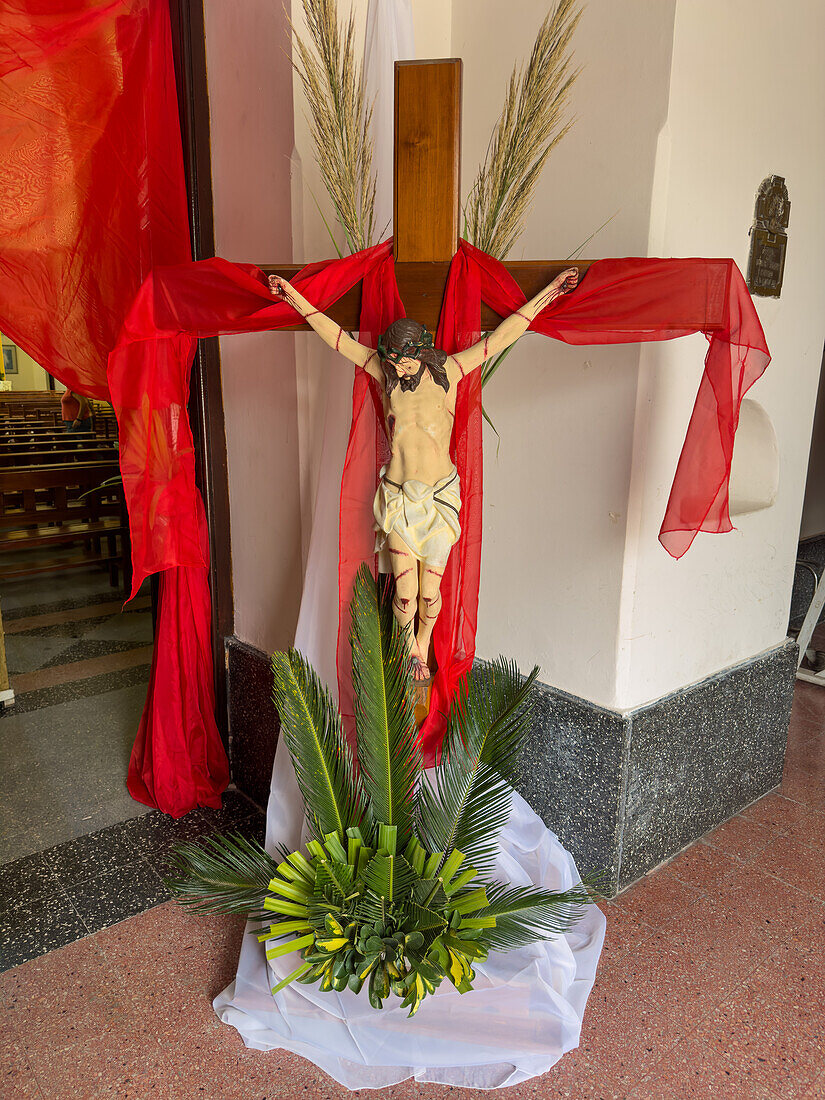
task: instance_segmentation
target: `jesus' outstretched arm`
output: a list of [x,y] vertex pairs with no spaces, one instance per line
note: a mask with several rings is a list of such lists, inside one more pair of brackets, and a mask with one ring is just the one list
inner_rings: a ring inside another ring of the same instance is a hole
[[277,275],[270,275],[269,284],[273,296],[282,298],[298,312],[324,341],[329,346],[350,361],[363,368],[379,380],[383,379],[377,351],[362,344],[350,337],[340,326],[305,299],[288,281]]
[[491,333],[469,348],[450,356],[448,361],[457,364],[462,376],[479,367],[483,362],[505,350],[523,335],[532,321],[551,302],[562,294],[572,291],[578,283],[579,272],[577,268],[569,268],[563,272],[532,299],[507,318]]

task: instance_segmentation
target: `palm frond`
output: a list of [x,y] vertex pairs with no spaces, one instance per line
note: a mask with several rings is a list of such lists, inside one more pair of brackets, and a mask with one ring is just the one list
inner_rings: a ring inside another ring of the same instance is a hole
[[422,765],[414,714],[411,674],[406,639],[394,615],[386,592],[380,595],[366,565],[358,571],[352,603],[352,673],[359,766],[374,822],[397,827],[397,847],[403,851],[412,834],[414,796]]
[[365,814],[365,796],[360,777],[355,768],[352,754],[343,732],[338,708],[310,665],[295,649],[285,653],[274,653],[272,660],[274,678],[273,697],[305,805],[308,824],[317,838],[334,831],[344,842],[347,828],[360,825]]
[[506,950],[568,930],[595,894],[591,883],[561,892],[478,882],[479,866],[493,864],[499,830],[509,816],[515,760],[529,720],[531,691],[537,668],[524,680],[515,665],[502,659],[476,668],[455,702],[435,788],[424,778],[412,708],[413,691],[405,635],[366,567],[359,571],[352,603],[353,678],[362,776],[356,773],[337,709],[310,666],[294,651],[273,656],[274,697],[315,836],[299,851],[282,850],[280,863],[256,843],[238,835],[214,836],[199,844],[185,844],[173,851],[167,885],[183,904],[221,913],[239,913],[263,926],[253,930],[271,961],[301,951],[302,963],[272,988],[275,994],[293,981],[320,985],[321,991],[366,991],[375,1009],[391,994],[413,1013],[447,978],[461,994],[472,990],[476,965],[493,949]]
[[370,134],[372,107],[366,103],[360,63],[357,55],[354,16],[352,12],[343,27],[338,26],[335,0],[301,0],[309,37],[305,40],[292,25],[295,44],[294,66],[303,88],[309,113],[309,123],[320,173],[337,218],[345,234],[348,251],[354,252],[371,245],[374,233],[374,205],[376,181],[372,166],[373,142]]
[[328,893],[339,898],[345,898],[351,891],[355,875],[355,869],[349,864],[326,860],[328,861],[318,861],[315,882],[315,894],[319,897]]
[[567,116],[570,91],[579,71],[573,70],[569,46],[581,13],[574,0],[559,0],[554,10],[550,11],[539,29],[529,60],[521,73],[517,66],[510,77],[504,107],[492,135],[486,158],[480,168],[464,208],[467,240],[499,259],[505,259],[523,231],[536,183],[551,151],[569,130],[572,123]]
[[593,890],[582,882],[569,890],[554,892],[531,887],[512,887],[502,884],[487,886],[488,907],[483,912],[484,917],[496,917],[495,927],[481,931],[477,941],[489,950],[508,950],[569,931],[581,916],[585,907],[593,902]]
[[402,894],[408,894],[416,877],[415,872],[403,856],[383,855],[375,855],[366,866],[363,873],[365,885],[376,894],[392,902]]
[[419,795],[421,831],[426,844],[433,850],[443,851],[445,861],[456,848],[463,852],[468,862],[483,873],[491,873],[498,846],[498,833],[509,819],[514,765],[528,727],[531,710],[530,692],[538,670],[537,665],[525,680],[513,663],[500,659],[476,667],[461,689],[452,710],[435,788],[423,783]]
[[263,909],[263,903],[268,891],[269,884],[276,872],[278,864],[258,842],[235,833],[226,835],[214,835],[199,843],[190,842],[173,847],[168,860],[168,873],[163,882],[181,904],[214,913],[248,915]]

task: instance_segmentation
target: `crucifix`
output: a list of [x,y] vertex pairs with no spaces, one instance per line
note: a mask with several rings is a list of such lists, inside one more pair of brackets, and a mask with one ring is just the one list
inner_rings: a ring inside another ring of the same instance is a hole
[[431,678],[429,650],[433,627],[441,606],[440,585],[448,555],[460,535],[461,486],[449,454],[457,387],[464,377],[520,338],[531,322],[557,295],[572,291],[587,263],[578,263],[574,269],[559,261],[523,261],[506,265],[528,300],[519,310],[504,319],[485,307],[481,325],[489,334],[470,348],[451,355],[432,346],[450,265],[458,246],[460,213],[460,139],[462,62],[458,60],[395,62],[394,245],[396,278],[407,317],[394,322],[371,349],[347,335],[359,327],[360,285],[337,302],[325,316],[288,282],[299,266],[266,268],[273,294],[284,299],[306,319],[301,329],[313,328],[329,346],[375,378],[381,388],[391,459],[381,471],[374,508],[380,568],[394,575],[393,612],[407,634],[414,679],[424,686]]

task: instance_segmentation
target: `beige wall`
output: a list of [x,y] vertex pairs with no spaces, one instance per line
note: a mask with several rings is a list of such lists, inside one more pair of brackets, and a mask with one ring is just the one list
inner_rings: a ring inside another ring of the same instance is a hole
[[[267,651],[291,644],[300,600],[301,545],[297,435],[297,403],[293,338],[285,334],[255,334],[222,338],[221,353],[229,480],[236,635]],[[246,0],[242,3],[209,0],[205,3],[207,59],[211,120],[211,146],[217,254],[235,261],[259,263],[292,259],[289,160],[293,142],[292,94],[285,12],[281,4],[270,0]]]
[[[7,380],[11,382],[12,391],[48,390],[48,376],[46,372],[34,359],[21,349],[17,347],[17,357],[18,373],[14,375],[8,375]],[[3,338],[3,346],[12,345],[12,342]]]
[[[637,347],[573,348],[532,335],[520,343],[485,392],[485,404],[502,439],[485,428],[485,515],[478,639],[481,656],[505,653],[527,668],[538,661],[543,681],[609,706],[614,698],[624,543],[638,367]],[[657,134],[666,117],[674,2],[590,0],[575,36],[575,60],[584,69],[573,91],[572,110],[579,121],[549,159],[522,242],[512,256],[565,258],[612,214],[614,219],[585,250],[584,256],[643,255],[646,251]],[[515,62],[527,57],[548,4],[543,0],[453,0],[453,52],[464,59],[463,191],[466,196],[502,104],[506,82]]]
[[[683,560],[675,562],[657,547],[656,534],[701,370],[705,344],[701,337],[647,346],[643,352],[637,411],[617,683],[615,705],[629,708],[781,643],[786,633],[812,423],[825,331],[825,277],[820,260],[825,244],[825,213],[821,187],[825,174],[825,80],[820,54],[825,31],[825,7],[817,0],[800,0],[784,9],[781,24],[781,49],[777,49],[776,8],[766,0],[680,0],[677,8],[668,124],[658,147],[651,254],[732,256],[745,272],[754,198],[762,178],[775,173],[786,177],[792,206],[784,284],[781,299],[754,299],[774,361],[749,395],[765,409],[776,433],[779,456],[779,490],[773,507],[736,517],[734,534],[699,536]],[[753,74],[770,74],[769,87],[753,94]]]

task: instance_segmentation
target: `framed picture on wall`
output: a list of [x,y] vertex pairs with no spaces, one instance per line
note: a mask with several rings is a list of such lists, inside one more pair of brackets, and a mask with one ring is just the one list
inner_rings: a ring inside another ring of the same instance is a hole
[[2,348],[3,356],[3,363],[4,373],[6,376],[18,374],[17,350],[16,346],[4,344]]

